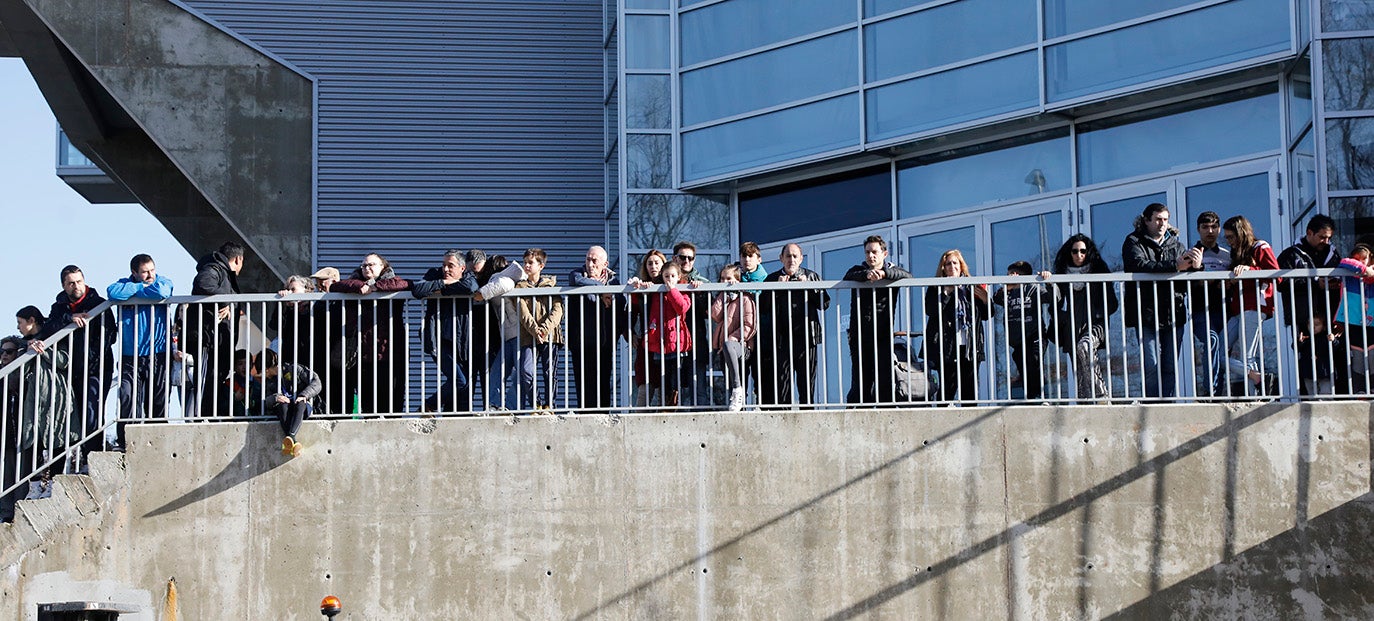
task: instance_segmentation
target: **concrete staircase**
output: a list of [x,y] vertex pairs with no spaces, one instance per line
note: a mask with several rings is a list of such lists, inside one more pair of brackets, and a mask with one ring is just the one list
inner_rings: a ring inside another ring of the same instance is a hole
[[98,526],[102,519],[101,513],[109,509],[113,503],[124,500],[128,489],[128,481],[123,453],[101,452],[90,455],[88,475],[59,475],[53,478],[51,497],[34,500],[25,500],[17,502],[15,518],[12,523],[0,524],[0,569],[10,568],[18,564],[26,554],[36,549],[62,531],[69,528],[89,528]]

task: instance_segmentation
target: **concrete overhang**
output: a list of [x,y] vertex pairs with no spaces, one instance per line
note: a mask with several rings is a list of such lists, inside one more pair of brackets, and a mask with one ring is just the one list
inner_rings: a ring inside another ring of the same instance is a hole
[[239,280],[246,290],[275,290],[287,273],[307,273],[312,264],[313,160],[313,80],[220,28],[166,0],[0,0],[0,22],[8,41],[24,61],[71,142],[116,183],[128,189],[194,257],[207,254],[226,241],[244,242],[251,255]]

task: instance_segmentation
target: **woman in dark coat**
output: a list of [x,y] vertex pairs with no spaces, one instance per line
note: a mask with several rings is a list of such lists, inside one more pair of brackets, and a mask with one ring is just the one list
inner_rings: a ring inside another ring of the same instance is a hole
[[[939,384],[943,400],[973,401],[977,399],[977,372],[979,365],[985,358],[983,323],[991,316],[987,286],[978,283],[926,287],[924,299],[924,307],[927,318],[925,330],[925,356],[928,368],[937,352],[934,369],[939,373]],[[935,276],[942,278],[966,278],[971,276],[967,263],[959,250],[948,250],[941,256]]]
[[[392,413],[404,411],[408,357],[407,353],[408,335],[404,319],[404,300],[351,300],[342,305],[345,353],[349,362],[344,372],[348,411],[362,413]],[[361,265],[350,277],[333,284],[331,292],[367,294],[406,291],[410,282],[397,277],[387,261],[376,253],[366,255]],[[357,400],[357,407],[353,406],[354,394]]]
[[[1077,381],[1077,400],[1087,402],[1111,396],[1097,362],[1097,351],[1105,347],[1107,318],[1117,310],[1119,302],[1114,286],[1110,283],[1061,282],[1054,285],[1055,301],[1055,339],[1066,352],[1073,354],[1075,374]],[[1060,247],[1054,263],[1054,273],[1068,275],[1113,273],[1101,256],[1093,240],[1084,234],[1074,234]],[[1051,274],[1042,271],[1041,278],[1048,280]]]

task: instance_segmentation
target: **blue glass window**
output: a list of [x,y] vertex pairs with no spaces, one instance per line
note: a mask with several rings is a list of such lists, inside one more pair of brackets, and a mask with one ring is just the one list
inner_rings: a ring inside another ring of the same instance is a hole
[[973,226],[948,230],[911,236],[907,239],[908,251],[907,255],[908,269],[915,277],[924,278],[936,276],[939,259],[947,250],[956,249],[960,251],[969,267],[971,274],[985,274],[979,269],[977,247],[977,232]]
[[681,65],[686,66],[857,21],[856,8],[853,0],[732,0],[680,13]]
[[[1087,185],[1166,170],[1179,166],[1225,159],[1279,148],[1279,106],[1276,86],[1271,85],[1189,103],[1179,107],[1167,107],[1129,116],[1081,125],[1077,140],[1079,184]],[[1263,93],[1255,96],[1256,89]]]
[[687,126],[801,99],[858,85],[856,32],[851,30],[682,74],[682,106],[683,124]]
[[[1187,214],[1175,209],[1171,211],[1171,224],[1183,232],[1182,237],[1190,243],[1197,243],[1196,218],[1203,211],[1212,211],[1220,215],[1224,222],[1232,216],[1244,216],[1251,224],[1257,238],[1272,242],[1273,233],[1270,203],[1270,181],[1267,172],[1195,186],[1186,188]],[[1277,254],[1282,249],[1274,249]]]
[[1322,0],[1322,31],[1329,32],[1367,30],[1374,29],[1374,3],[1367,0]]
[[1313,204],[1317,198],[1316,181],[1315,145],[1314,141],[1315,131],[1309,130],[1298,143],[1292,154],[1292,160],[1294,192],[1296,199],[1296,208],[1291,210],[1289,214],[1295,214]]
[[943,153],[903,162],[898,172],[899,218],[933,215],[980,205],[991,201],[1012,199],[1065,189],[1071,186],[1071,149],[1067,128],[1015,140],[982,145],[972,152]]
[[664,134],[652,135],[627,135],[626,140],[626,187],[633,189],[647,189],[672,188],[671,136]]
[[668,16],[637,15],[627,15],[624,19],[623,33],[625,44],[625,68],[630,69],[670,69],[670,22]]
[[[729,246],[729,234],[730,218],[728,197],[679,194],[632,194],[627,197],[628,207],[626,224],[629,247],[669,249],[680,240],[689,240],[704,248],[724,248]],[[635,270],[627,270],[625,278],[633,274]]]
[[1013,219],[995,222],[990,225],[992,241],[992,264],[986,272],[991,275],[1004,275],[1007,267],[1016,261],[1028,261],[1036,271],[1051,271],[1058,250],[1064,241],[1063,228],[1064,215],[1060,210]]
[[666,10],[670,8],[670,4],[668,0],[625,0],[625,9],[643,9]]
[[1045,28],[1047,38],[1053,38],[1113,24],[1196,3],[1200,0],[1139,0],[1123,1],[1085,0],[1045,0]]
[[1049,101],[1065,100],[1287,50],[1290,46],[1289,2],[1285,0],[1235,0],[1230,2],[1160,20],[1049,47],[1046,51],[1047,94]]
[[779,241],[789,241],[820,233],[888,221],[891,217],[891,178],[888,166],[875,169],[867,169],[757,192],[740,194],[740,238],[763,244]]
[[1374,166],[1369,164],[1374,161],[1374,118],[1349,118],[1345,119],[1330,119],[1326,121],[1326,151],[1328,190],[1359,190],[1374,189]]
[[1036,6],[1034,0],[964,0],[865,26],[865,70],[868,80],[873,81],[940,66],[1035,42],[1037,34],[1036,21]]
[[626,113],[625,126],[632,129],[671,129],[671,102],[670,77],[666,75],[627,75],[625,79]]
[[686,133],[682,137],[682,154],[685,180],[694,180],[857,145],[859,138],[859,99],[856,93]]
[[1311,83],[1300,80],[1290,80],[1288,111],[1290,128],[1295,137],[1312,119],[1313,113]]
[[873,141],[905,135],[1018,110],[1038,105],[1038,73],[1035,52],[1029,52],[884,86],[867,92],[867,120],[868,140]]
[[[1167,203],[1167,193],[1160,192],[1137,197],[1093,204],[1089,208],[1092,228],[1091,237],[1096,245],[1102,258],[1113,271],[1123,271],[1124,262],[1121,251],[1126,236],[1133,232],[1135,218],[1142,213],[1144,207],[1152,203]],[[1175,214],[1171,211],[1171,218]]]
[[1322,40],[1323,59],[1324,95],[1325,111],[1365,110],[1374,108],[1374,63],[1370,59],[1374,58],[1374,38]]

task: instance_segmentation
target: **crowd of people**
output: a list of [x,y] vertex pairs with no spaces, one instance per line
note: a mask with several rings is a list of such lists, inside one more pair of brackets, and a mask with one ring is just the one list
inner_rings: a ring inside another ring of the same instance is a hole
[[[113,448],[123,449],[127,420],[165,417],[171,389],[188,417],[271,413],[281,422],[283,455],[299,455],[298,429],[313,412],[379,414],[403,412],[412,384],[404,296],[291,299],[307,292],[366,294],[407,291],[425,303],[420,343],[440,378],[417,409],[421,412],[550,411],[559,401],[560,357],[568,349],[572,381],[562,406],[605,411],[622,405],[743,409],[751,393],[760,406],[814,403],[829,292],[820,287],[750,288],[757,283],[816,283],[798,243],[782,247],[777,270],[769,273],[756,243],[742,243],[738,259],[712,276],[726,288],[699,289],[711,279],[696,268],[696,245],[683,240],[668,254],[650,250],[623,284],[599,245],[562,281],[572,287],[604,287],[600,292],[512,295],[517,289],[558,287],[544,250],[531,248],[515,261],[478,250],[444,252],[438,265],[413,282],[399,277],[384,257],[369,253],[346,278],[333,266],[287,279],[268,327],[279,345],[252,354],[240,348],[243,310],[234,300],[158,305],[174,291],[148,254],[131,258],[129,275],[104,289],[117,311],[92,314],[105,300],[75,265],[61,270],[61,289],[47,315],[31,305],[16,313],[18,334],[0,340],[0,366],[30,351],[34,359],[4,382],[4,478],[9,483],[33,473],[13,464],[38,464],[37,454],[79,444],[81,455],[104,448],[104,398],[117,385],[119,415]],[[1080,277],[1113,272],[1091,237],[1077,233],[1060,246],[1049,269],[1036,273],[1029,261],[1012,262],[1006,273],[1026,278],[999,288],[957,282],[973,275],[958,249],[942,253],[933,275],[951,282],[923,288],[924,332],[905,335],[895,329],[903,288],[882,286],[913,275],[889,259],[887,242],[877,235],[865,239],[863,261],[846,271],[843,280],[881,285],[851,288],[848,328],[848,403],[880,405],[919,400],[972,403],[989,397],[978,385],[989,353],[987,321],[1002,308],[1009,383],[1030,401],[1045,400],[1048,348],[1059,347],[1072,362],[1076,403],[1101,402],[1114,396],[1100,359],[1108,344],[1108,321],[1118,313],[1139,338],[1144,398],[1175,397],[1180,356],[1190,332],[1202,362],[1199,374],[1213,395],[1274,395],[1273,372],[1264,365],[1259,327],[1275,313],[1277,288],[1296,344],[1296,365],[1303,395],[1366,389],[1368,312],[1347,294],[1373,282],[1367,243],[1344,260],[1331,243],[1336,223],[1324,215],[1313,216],[1302,239],[1277,255],[1243,216],[1198,215],[1196,244],[1185,249],[1165,204],[1146,205],[1121,248],[1124,272],[1157,274],[1346,266],[1350,277],[1290,280],[1231,279],[1118,282]],[[232,241],[199,261],[191,295],[237,294],[246,252]],[[918,359],[932,389],[923,394],[909,385],[896,338],[922,336]],[[624,340],[630,352],[629,387],[618,386],[618,343]],[[73,325],[58,347],[44,347],[44,340]],[[617,402],[622,388],[628,388],[630,404]]]

